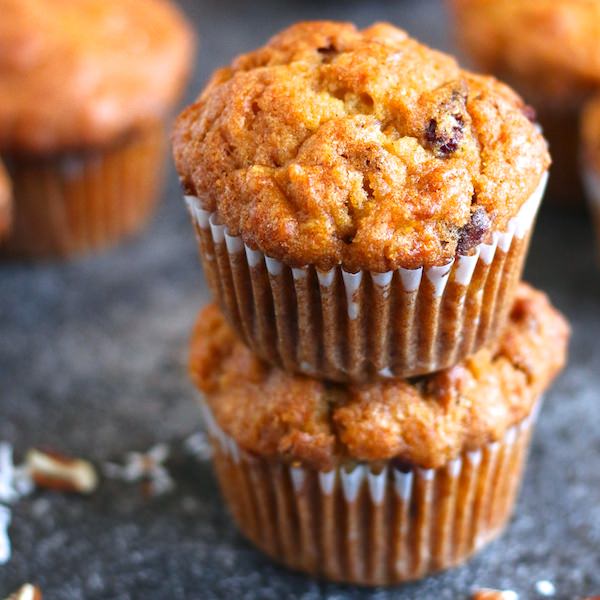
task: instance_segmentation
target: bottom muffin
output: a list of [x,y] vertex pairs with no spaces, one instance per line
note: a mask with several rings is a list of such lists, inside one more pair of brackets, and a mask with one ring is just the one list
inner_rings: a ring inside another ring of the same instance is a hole
[[600,96],[587,105],[583,113],[581,125],[581,134],[582,144],[581,157],[584,182],[585,182],[589,206],[591,211],[597,235],[599,252],[600,250]]
[[270,557],[292,568],[340,582],[369,585],[393,584],[413,580],[460,563],[501,532],[512,510],[540,397],[565,363],[568,326],[543,295],[524,285],[519,290],[504,337],[495,350],[483,350],[454,368],[417,379],[348,386],[328,383],[286,373],[261,362],[236,337],[214,305],[201,312],[193,337],[190,364],[193,379],[202,392],[206,423],[213,443],[216,472],[225,499],[241,531]]
[[13,226],[9,237],[0,246],[0,255],[21,258],[63,258],[86,253],[111,246],[122,238],[141,229],[153,213],[162,185],[166,144],[165,124],[156,122],[130,134],[110,146],[77,150],[54,155],[42,156],[19,154],[5,155],[7,169],[12,181],[14,204]]
[[6,236],[11,226],[12,206],[11,187],[5,170],[2,163],[0,161],[0,239]]

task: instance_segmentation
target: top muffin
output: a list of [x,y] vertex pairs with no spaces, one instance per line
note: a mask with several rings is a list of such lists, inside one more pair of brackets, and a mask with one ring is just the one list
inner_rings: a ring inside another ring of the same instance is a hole
[[265,47],[237,58],[230,67],[217,70],[196,102],[180,115],[174,133],[174,155],[185,192],[199,197],[207,210],[215,211],[233,235],[241,235],[246,243],[292,266],[314,265],[322,270],[341,264],[349,270],[368,269],[374,271],[445,264],[458,253],[465,254],[495,231],[503,230],[536,188],[550,163],[546,143],[531,119],[531,111],[515,93],[492,78],[475,75],[461,69],[453,58],[423,46],[392,25],[377,24],[360,32],[350,23],[316,22],[296,24],[273,38]]
[[542,98],[544,102],[552,102],[557,107],[567,107],[579,103],[581,99],[600,86],[600,0],[450,0],[458,16],[461,40],[480,68],[490,71],[518,84],[531,101]]
[[181,92],[189,67],[193,46],[193,36],[182,15],[169,3],[162,0],[3,0],[0,24],[0,151],[43,152],[105,143],[147,121],[162,117]]

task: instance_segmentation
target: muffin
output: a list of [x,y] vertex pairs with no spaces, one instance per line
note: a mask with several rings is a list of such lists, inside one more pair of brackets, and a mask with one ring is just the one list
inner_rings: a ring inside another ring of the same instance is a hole
[[578,205],[582,196],[577,161],[579,112],[584,101],[600,89],[600,0],[449,0],[456,17],[458,41],[480,69],[495,74],[515,87],[536,109],[546,137],[549,141],[554,164],[549,191],[550,196],[563,202]]
[[260,357],[284,369],[343,382],[415,376],[448,367],[497,337],[506,320],[527,251],[531,228],[544,188],[549,161],[547,146],[521,99],[498,81],[461,70],[453,58],[424,47],[390,24],[378,24],[359,32],[351,23],[315,22],[296,24],[273,38],[265,47],[237,58],[231,66],[217,71],[195,103],[178,116],[174,134],[174,156],[196,230],[207,280],[228,320]]
[[581,122],[581,137],[582,141],[581,158],[582,170],[591,212],[594,220],[599,241],[600,241],[600,96],[589,102],[584,111]]
[[11,226],[12,214],[12,199],[10,183],[5,170],[1,162],[0,163],[0,239],[6,236]]
[[14,227],[0,254],[23,257],[61,257],[101,248],[142,227],[152,213],[160,191],[166,147],[165,119],[181,95],[192,57],[193,36],[185,20],[174,6],[163,0],[64,0],[49,3],[42,0],[8,0],[2,4],[3,17],[0,21],[0,152],[12,179],[14,198]]
[[192,377],[204,396],[205,421],[214,447],[214,466],[224,498],[240,530],[265,553],[288,567],[340,582],[371,585],[396,584],[459,564],[501,532],[511,514],[540,397],[564,364],[569,328],[544,295],[523,284],[518,289],[505,332],[495,352],[485,348],[451,369],[417,379],[350,386],[325,382],[286,373],[261,361],[239,340],[214,304],[200,313],[192,341],[190,366]]

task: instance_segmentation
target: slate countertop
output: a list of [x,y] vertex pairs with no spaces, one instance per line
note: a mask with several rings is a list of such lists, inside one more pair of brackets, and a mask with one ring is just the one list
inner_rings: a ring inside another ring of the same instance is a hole
[[[574,332],[570,365],[547,398],[538,427],[516,516],[505,534],[467,566],[408,587],[369,591],[315,582],[272,565],[239,536],[226,513],[208,461],[197,461],[185,450],[183,440],[202,425],[185,369],[188,337],[196,312],[209,299],[198,263],[194,241],[173,172],[160,212],[147,233],[105,254],[66,264],[30,265],[0,264],[0,439],[12,443],[19,459],[30,446],[46,446],[101,462],[122,460],[128,451],[144,451],[162,441],[172,448],[168,468],[175,482],[174,492],[147,498],[136,484],[106,480],[90,498],[71,497],[39,491],[14,505],[11,530],[14,557],[0,569],[0,598],[27,581],[39,582],[49,600],[104,599],[274,599],[466,599],[474,585],[516,589],[524,600],[540,598],[534,586],[540,579],[553,581],[558,599],[573,600],[600,593],[600,435],[598,431],[600,376],[600,269],[596,267],[592,231],[584,213],[560,213],[544,206],[527,268],[527,279],[545,290],[571,320]],[[432,0],[376,1],[187,0],[181,3],[200,31],[201,45],[193,90],[198,90],[212,69],[238,53],[259,45],[266,37],[293,21],[312,18],[350,19],[364,25],[381,18],[399,24],[424,41],[440,48],[451,48],[440,3]]]

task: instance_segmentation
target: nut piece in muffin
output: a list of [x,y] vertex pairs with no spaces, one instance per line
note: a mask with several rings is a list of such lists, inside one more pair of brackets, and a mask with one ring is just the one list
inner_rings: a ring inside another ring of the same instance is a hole
[[0,21],[0,151],[12,179],[15,204],[15,227],[2,252],[22,256],[64,256],[103,246],[141,227],[151,213],[159,192],[166,140],[164,123],[180,97],[189,72],[194,44],[193,35],[182,14],[168,0],[63,0],[59,2],[7,0],[2,5],[3,17]]
[[6,236],[11,226],[12,218],[12,195],[10,182],[2,162],[0,162],[0,239]]
[[501,438],[507,430],[530,414],[539,398],[565,364],[569,328],[563,318],[550,304],[544,294],[521,283],[505,332],[496,349],[484,349],[453,368],[416,379],[352,386],[342,386],[291,374],[269,366],[256,357],[236,336],[215,305],[208,306],[199,316],[192,342],[190,364],[193,380],[205,396],[206,400],[220,427],[244,449],[256,455],[306,465],[325,472],[342,461],[381,461],[395,459],[404,464],[426,468],[438,468],[461,454]]
[[546,143],[529,118],[529,109],[517,95],[498,81],[462,70],[453,58],[425,47],[392,25],[377,24],[359,32],[352,24],[330,22],[298,23],[274,37],[262,48],[238,57],[231,65],[216,72],[196,102],[179,115],[174,134],[174,154],[185,193],[198,197],[206,210],[214,212],[232,235],[239,235],[250,246],[295,268],[309,264],[325,270],[339,264],[351,271],[362,269],[377,271],[445,264],[458,253],[464,253],[506,226],[538,186],[550,163]]
[[292,568],[337,581],[367,585],[398,584],[459,564],[501,532],[514,504],[539,398],[564,364],[569,330],[564,320],[550,305],[545,296],[523,284],[519,290],[504,337],[495,350],[483,350],[451,369],[414,380],[354,386],[342,386],[289,374],[262,363],[236,337],[214,305],[200,313],[192,343],[191,374],[204,395],[205,420],[214,450],[214,463],[222,493],[241,531],[269,556]]

